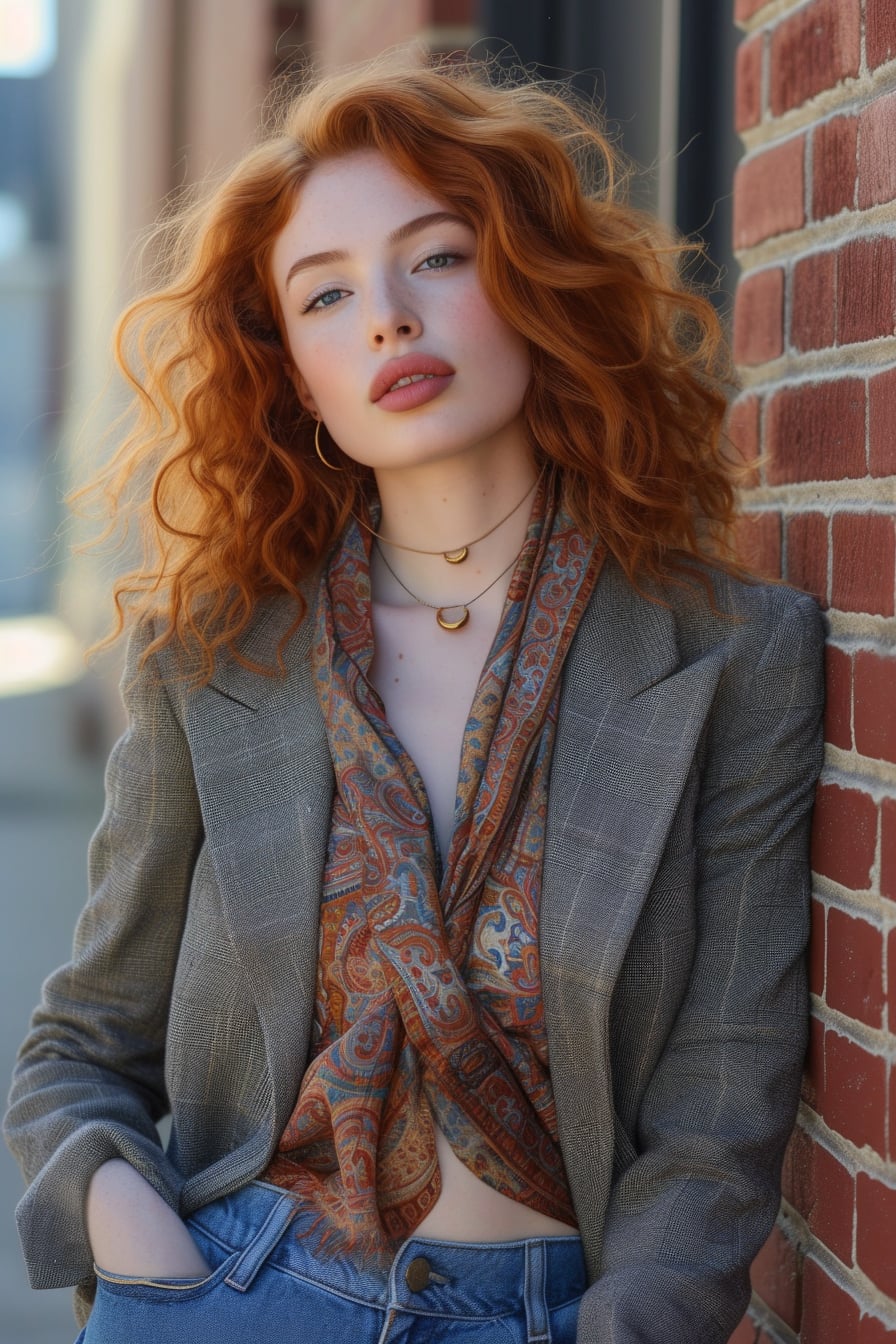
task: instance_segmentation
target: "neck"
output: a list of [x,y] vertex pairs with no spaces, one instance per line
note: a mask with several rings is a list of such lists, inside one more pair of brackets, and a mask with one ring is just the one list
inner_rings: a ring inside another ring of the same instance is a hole
[[[502,533],[519,530],[511,525],[520,522],[524,535],[532,500],[524,499],[539,475],[528,447],[517,447],[512,450],[480,457],[467,454],[406,468],[375,471],[382,512],[377,530],[389,541],[404,546],[437,553],[457,549],[485,533],[519,504],[518,512],[495,530],[500,548]],[[404,561],[415,565],[432,557],[403,552]]]
[[[392,606],[415,606],[422,602],[451,607],[482,596],[487,599],[477,611],[477,618],[493,605],[500,610],[512,565],[525,540],[538,474],[531,453],[526,449],[513,454],[474,458],[468,456],[401,470],[377,472],[383,509],[378,529],[381,539],[372,555],[371,576],[374,599]],[[469,548],[458,564],[446,564],[446,554]],[[498,579],[492,589],[490,581],[504,575],[503,586]]]

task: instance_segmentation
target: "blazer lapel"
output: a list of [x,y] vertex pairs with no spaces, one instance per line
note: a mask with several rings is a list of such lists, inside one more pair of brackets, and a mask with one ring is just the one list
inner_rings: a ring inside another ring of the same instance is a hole
[[543,884],[539,921],[542,979],[553,1083],[561,1124],[561,1140],[587,1245],[598,1245],[611,1177],[614,1135],[608,1035],[609,1003],[624,954],[661,859],[704,721],[724,663],[724,644],[717,644],[696,661],[682,667],[673,612],[637,594],[614,563],[607,561],[567,659],[551,776]]
[[[274,1096],[274,1125],[287,1118],[306,1059],[314,998],[318,944],[319,893],[329,827],[333,779],[329,749],[309,663],[314,619],[305,619],[284,650],[285,675],[267,678],[231,660],[222,663],[210,684],[187,700],[188,720],[211,860],[234,947],[255,1000],[266,1045]],[[295,617],[295,602],[282,596],[263,603],[240,648],[246,657],[269,666],[275,662],[279,643]]]

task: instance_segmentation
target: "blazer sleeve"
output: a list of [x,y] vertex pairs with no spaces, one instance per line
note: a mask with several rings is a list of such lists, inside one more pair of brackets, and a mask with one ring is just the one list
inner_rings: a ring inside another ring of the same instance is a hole
[[32,1287],[55,1287],[83,1282],[92,1276],[92,1261],[84,1223],[85,1190],[94,1171],[107,1159],[121,1156],[139,1170],[173,1207],[177,1207],[182,1179],[163,1153],[155,1123],[168,1109],[164,1080],[164,1045],[169,1001],[194,863],[203,833],[188,748],[153,658],[140,665],[152,632],[139,628],[132,636],[122,685],[129,725],[111,753],[106,775],[107,801],[89,856],[90,897],[76,928],[72,960],[48,978],[17,1061],[4,1133],[29,1187],[16,1212],[19,1230]]
[[688,988],[644,1098],[638,1125],[638,1153],[613,1187],[607,1221],[601,1275],[585,1295],[579,1319],[578,1344],[725,1344],[749,1303],[749,1265],[770,1231],[779,1207],[782,1155],[795,1119],[809,1021],[805,966],[810,888],[809,833],[814,789],[823,758],[823,627],[815,602],[786,588],[765,589],[765,614],[746,622],[732,638],[735,651],[722,677],[705,733],[700,794],[695,824],[697,940]]

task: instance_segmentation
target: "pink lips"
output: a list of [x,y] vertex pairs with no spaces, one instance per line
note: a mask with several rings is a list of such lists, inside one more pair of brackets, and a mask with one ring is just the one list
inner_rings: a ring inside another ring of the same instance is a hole
[[[381,408],[393,411],[407,410],[423,404],[437,396],[447,387],[454,374],[453,368],[445,362],[433,356],[422,354],[415,354],[390,360],[380,369],[371,384],[369,395],[371,402],[377,403]],[[426,375],[419,380],[390,391],[398,380]]]

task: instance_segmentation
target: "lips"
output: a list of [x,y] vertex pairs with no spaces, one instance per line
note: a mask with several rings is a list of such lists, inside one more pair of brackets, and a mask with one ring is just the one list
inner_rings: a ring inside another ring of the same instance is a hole
[[[370,401],[376,403],[389,394],[393,397],[411,387],[422,386],[425,382],[430,381],[440,386],[429,389],[434,394],[445,385],[445,380],[453,376],[455,370],[444,361],[430,355],[416,354],[390,360],[378,371],[371,384],[369,393]],[[396,383],[402,383],[402,387],[396,390]],[[412,380],[406,383],[402,380]]]

